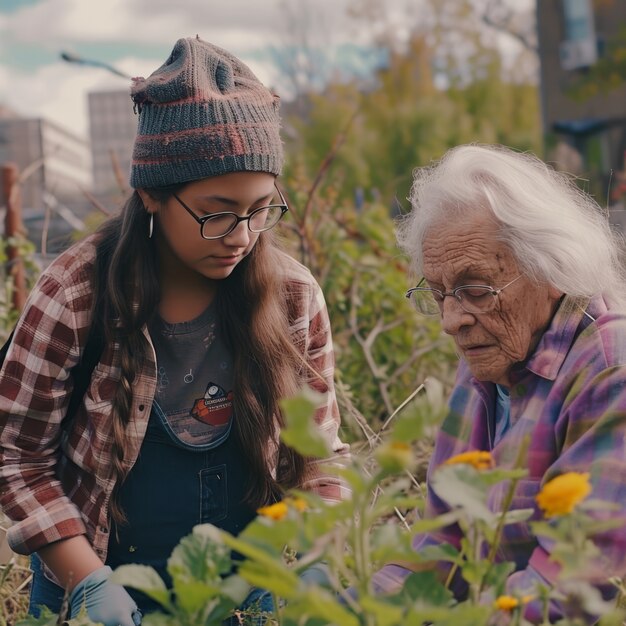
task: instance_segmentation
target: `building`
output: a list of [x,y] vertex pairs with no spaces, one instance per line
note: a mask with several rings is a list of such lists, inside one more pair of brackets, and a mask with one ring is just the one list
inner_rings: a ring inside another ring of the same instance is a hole
[[88,142],[52,122],[39,118],[27,118],[7,115],[0,117],[0,164],[12,162],[17,165],[22,179],[20,186],[22,217],[30,239],[35,244],[39,253],[55,254],[68,244],[73,232],[85,228],[81,218],[93,209],[85,193],[92,190],[91,155]]
[[128,188],[128,183],[133,143],[137,128],[137,117],[133,112],[133,108],[128,89],[112,91],[94,92],[88,94],[89,129],[92,155],[94,187],[94,192],[100,197],[117,195]]
[[15,163],[24,177],[21,187],[22,206],[26,209],[40,210],[43,214],[46,203],[46,194],[50,194],[60,202],[72,201],[83,195],[83,190],[92,191],[91,156],[88,143],[55,123],[40,118],[0,117],[0,163],[11,162]]
[[616,201],[615,193],[607,197],[609,186],[615,192],[615,182],[624,172],[624,153],[626,149],[626,81],[609,91],[589,89],[581,92],[580,86],[585,77],[604,60],[612,47],[620,42],[626,50],[622,32],[626,26],[626,3],[622,0],[605,0],[601,3],[590,0],[536,0],[539,53],[541,64],[541,91],[544,132],[549,144],[548,159],[557,161],[556,166],[590,179],[589,190],[603,203]]

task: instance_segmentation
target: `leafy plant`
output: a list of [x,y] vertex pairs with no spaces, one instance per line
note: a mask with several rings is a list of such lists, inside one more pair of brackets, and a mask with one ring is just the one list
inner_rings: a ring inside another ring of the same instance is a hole
[[20,311],[15,308],[13,301],[15,283],[11,268],[7,265],[9,260],[8,251],[9,246],[15,250],[15,257],[24,267],[27,289],[31,288],[39,273],[39,268],[34,259],[35,245],[25,237],[17,236],[8,238],[0,238],[0,268],[4,268],[0,272],[0,338],[5,338],[10,332],[18,319]]
[[[606,601],[584,579],[584,567],[594,552],[593,535],[622,522],[614,519],[593,520],[591,512],[611,507],[587,497],[584,474],[545,486],[537,501],[550,517],[545,521],[531,523],[534,533],[552,538],[554,558],[563,565],[563,575],[554,589],[506,590],[506,580],[513,569],[513,563],[497,563],[495,557],[504,525],[527,521],[533,510],[507,510],[516,482],[525,476],[525,470],[494,468],[490,453],[478,451],[454,457],[434,472],[431,487],[452,507],[450,513],[431,519],[419,519],[406,529],[397,513],[421,506],[421,494],[410,491],[407,475],[415,461],[408,444],[422,432],[419,420],[401,415],[382,441],[370,454],[357,456],[348,464],[333,468],[350,486],[353,498],[333,505],[324,503],[319,496],[306,492],[294,492],[282,501],[260,510],[259,515],[237,538],[210,525],[197,526],[174,551],[167,565],[174,585],[169,591],[153,569],[137,565],[122,566],[114,574],[115,581],[141,590],[161,605],[166,613],[145,615],[144,626],[216,626],[238,606],[251,587],[262,587],[273,595],[275,612],[266,618],[282,626],[398,626],[408,624],[483,626],[505,621],[520,626],[529,624],[524,617],[524,607],[530,602],[539,602],[547,618],[549,601],[557,599],[566,607],[566,617],[558,623],[562,626],[581,625],[584,613],[601,614],[603,624],[617,624],[626,617],[623,611]],[[319,451],[320,441],[306,432],[315,400],[305,395],[288,402],[288,439],[302,452]],[[401,589],[390,595],[380,595],[375,587],[375,574],[384,564],[397,561],[421,570],[407,577]],[[447,544],[412,550],[411,539],[415,533],[431,532],[456,522],[464,532],[459,548]],[[502,511],[491,511],[487,504],[490,489],[505,480],[509,491]],[[454,575],[460,575],[469,587],[467,599],[457,602],[448,587]],[[325,576],[312,582],[304,574],[313,567],[323,568]],[[50,625],[51,616],[20,622],[20,626]],[[260,617],[252,611],[236,614],[240,625]],[[445,578],[430,566],[434,561],[451,565]],[[233,574],[231,550],[245,557]],[[69,622],[71,626],[87,624],[81,616]]]

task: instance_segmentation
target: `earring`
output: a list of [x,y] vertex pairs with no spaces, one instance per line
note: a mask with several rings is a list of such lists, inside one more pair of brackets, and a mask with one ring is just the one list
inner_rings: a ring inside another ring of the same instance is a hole
[[153,235],[154,218],[154,214],[150,213],[149,217],[149,221],[148,238],[151,239]]

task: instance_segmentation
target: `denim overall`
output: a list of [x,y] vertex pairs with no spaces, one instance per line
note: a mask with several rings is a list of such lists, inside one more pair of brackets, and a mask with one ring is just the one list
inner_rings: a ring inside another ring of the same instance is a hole
[[[120,489],[120,502],[129,522],[111,533],[107,562],[113,569],[124,564],[143,564],[153,566],[168,586],[171,582],[166,570],[166,562],[174,548],[197,524],[210,523],[236,536],[255,516],[255,511],[243,502],[248,474],[246,460],[233,433],[229,434],[224,442],[211,449],[187,446],[172,433],[159,406],[154,403],[147,431],[138,459]],[[38,615],[37,605],[43,604],[55,612],[59,611],[63,594],[62,589],[43,576],[38,558],[34,556],[32,560],[33,577],[30,614]],[[159,606],[143,594],[127,588],[144,614],[157,610]],[[271,597],[259,590],[253,590],[245,604],[261,599],[259,610],[271,610]]]

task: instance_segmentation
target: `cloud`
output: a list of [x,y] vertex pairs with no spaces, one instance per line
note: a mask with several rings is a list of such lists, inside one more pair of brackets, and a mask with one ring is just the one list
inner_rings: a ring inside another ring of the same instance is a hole
[[263,82],[274,87],[284,96],[276,51],[294,50],[294,45],[308,44],[325,61],[316,68],[318,77],[332,75],[350,62],[358,62],[358,46],[368,42],[385,24],[399,37],[419,21],[419,0],[384,0],[379,20],[355,20],[347,16],[348,7],[355,4],[354,0],[230,0],[218,3],[212,0],[106,0],[99,2],[84,0],[37,0],[7,14],[0,5],[0,84],[11,86],[0,93],[0,101],[26,116],[47,117],[86,137],[87,95],[89,91],[126,88],[127,83],[101,69],[65,63],[58,57],[62,50],[77,52],[82,56],[106,62],[133,76],[148,75],[162,64],[177,38],[196,34],[234,53],[247,63]]
[[174,3],[169,0],[108,0],[104,2],[86,2],[82,0],[41,0],[35,4],[26,6],[3,18],[5,34],[13,41],[44,47],[49,50],[62,49],[72,44],[103,42],[120,42],[128,45],[149,44],[171,45],[179,37],[197,35],[223,46],[252,48],[260,45],[279,44],[290,39],[294,19],[299,19],[317,31],[316,35],[326,38],[350,38],[346,28],[346,13],[349,0],[230,0],[216,7],[216,3],[205,0],[184,0]]
[[[59,55],[62,50],[78,52],[89,50],[80,56],[104,61],[133,76],[148,75],[162,64],[177,38],[196,34],[240,56],[265,84],[277,84],[279,76],[270,56],[262,53],[271,46],[280,47],[294,41],[293,20],[307,21],[312,29],[316,29],[315,44],[330,45],[332,29],[341,29],[336,9],[349,0],[263,0],[230,0],[217,6],[206,0],[182,0],[174,4],[169,0],[108,0],[104,2],[86,2],[82,0],[41,0],[8,14],[0,14],[0,54],[5,65],[0,65],[1,82],[12,87],[0,96],[1,102],[27,117],[46,117],[83,136],[87,134],[87,93],[91,91],[126,88],[127,83],[102,69],[61,62]],[[101,49],[107,56],[98,56]]]
[[85,93],[96,86],[99,81],[98,77],[82,70],[77,70],[59,64],[44,66],[32,74],[27,75],[21,72],[14,72],[2,67],[0,77],[3,83],[13,85],[4,95],[3,103],[24,117],[43,117],[59,124],[75,134],[85,138],[87,133]]
[[216,38],[232,41],[234,32],[241,41],[266,41],[275,28],[279,14],[277,6],[278,0],[268,0],[262,3],[248,0],[231,0],[216,9],[215,4],[202,0],[187,0],[175,3],[158,0],[108,0],[104,2],[86,2],[82,0],[42,0],[37,4],[25,7],[9,16],[5,16],[6,30],[15,41],[43,46],[49,49],[64,47],[70,43],[119,42],[130,44],[171,44],[179,37],[199,34],[205,38]]

